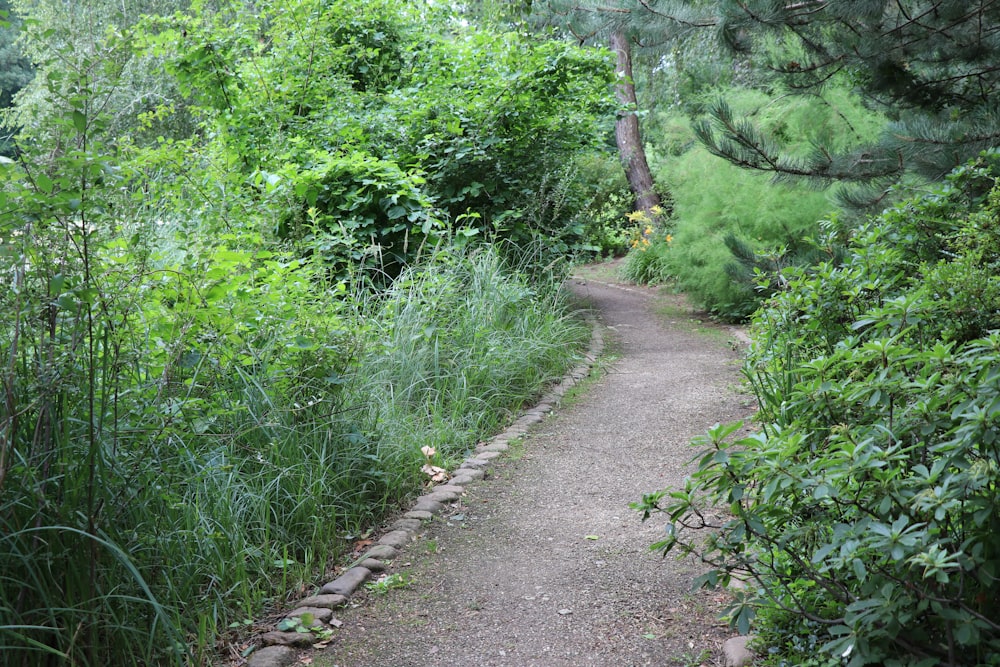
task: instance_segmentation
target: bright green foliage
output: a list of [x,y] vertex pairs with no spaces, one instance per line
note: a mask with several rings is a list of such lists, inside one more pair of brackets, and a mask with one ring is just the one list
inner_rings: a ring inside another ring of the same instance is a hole
[[[746,372],[760,404],[761,433],[730,441],[738,425],[711,430],[697,469],[683,489],[649,495],[637,507],[647,513],[659,507],[670,516],[672,535],[657,547],[698,552],[712,567],[702,583],[726,582],[732,574],[751,578],[750,589],[734,606],[732,619],[742,629],[749,627],[755,606],[767,607],[763,639],[793,663],[807,651],[805,631],[828,654],[848,665],[992,665],[1000,654],[1000,508],[995,501],[1000,477],[1000,282],[999,191],[991,171],[999,160],[993,152],[954,173],[940,192],[895,206],[854,235],[844,262],[822,262],[813,269],[789,272],[789,285],[756,316]],[[707,508],[715,502],[727,505],[732,517],[716,520]],[[690,529],[713,528],[707,543]],[[830,253],[835,240],[827,239],[817,249]]]
[[[415,65],[409,87],[399,89],[391,99],[407,135],[385,137],[384,149],[394,151],[402,163],[420,162],[426,172],[430,193],[453,219],[471,209],[481,215],[484,232],[522,244],[539,238],[572,243],[575,236],[563,228],[584,202],[563,200],[552,192],[568,186],[559,183],[576,177],[564,170],[582,150],[596,147],[611,123],[602,124],[594,115],[608,116],[613,108],[609,96],[614,66],[606,53],[590,49],[578,49],[557,41],[534,40],[515,34],[494,35],[480,31],[455,39],[439,37]],[[548,194],[540,186],[548,182]]]
[[[286,166],[275,176],[295,185],[296,195],[289,204],[294,207],[282,212],[282,219],[277,231],[280,238],[299,242],[308,247],[329,266],[345,266],[354,269],[368,265],[394,276],[412,259],[433,230],[440,226],[430,199],[423,189],[426,180],[416,174],[403,172],[396,163],[378,159],[365,152],[337,153],[313,150],[302,167]],[[279,189],[278,202],[286,201]]]
[[227,151],[252,183],[266,185],[267,195],[295,212],[284,219],[280,232],[306,252],[320,254],[342,272],[367,257],[371,266],[393,276],[421,248],[461,226],[487,239],[505,239],[521,247],[544,239],[555,256],[579,247],[583,230],[572,222],[591,198],[573,193],[576,173],[566,166],[599,142],[603,126],[600,116],[608,111],[613,68],[607,54],[511,33],[499,34],[458,24],[447,10],[393,2],[324,2],[266,3],[250,8],[234,0],[220,9],[196,3],[196,13],[147,21],[146,53],[167,59],[168,67],[201,110],[203,121],[220,141],[212,149]]
[[746,275],[739,253],[746,257],[747,251],[771,259],[758,265],[774,277],[806,253],[806,238],[817,233],[817,221],[831,208],[827,194],[800,186],[770,183],[767,177],[742,170],[714,156],[698,145],[668,164],[665,180],[675,194],[675,240],[666,270],[676,277],[679,287],[691,295],[696,302],[710,312],[729,320],[746,319],[757,307],[766,294],[757,291],[753,271]]
[[[377,87],[396,85],[402,70],[367,45],[349,67],[332,57],[323,83],[310,87],[306,45],[322,46],[322,40],[261,42],[260,16],[231,2],[222,5],[217,24],[193,21],[179,61],[168,40],[185,41],[183,29],[147,38],[143,58],[134,56],[135,35],[124,29],[75,49],[71,30],[33,36],[44,73],[21,111],[25,124],[20,160],[0,162],[0,367],[0,635],[5,663],[103,665],[210,664],[220,635],[301,585],[312,584],[340,554],[342,538],[369,525],[420,489],[421,445],[435,445],[448,459],[460,457],[570,363],[587,331],[569,316],[554,282],[528,284],[544,271],[506,265],[494,252],[462,252],[444,241],[435,262],[408,267],[393,286],[377,295],[337,279],[321,243],[342,263],[384,238],[413,238],[412,258],[437,212],[418,167],[376,152],[366,108],[379,109]],[[159,89],[178,96],[119,108],[125,94],[144,90],[139,64],[170,61],[179,79]],[[392,12],[337,33],[351,49],[379,38],[364,26],[390,27]],[[302,6],[283,5],[270,25],[279,26]],[[266,87],[248,74],[257,66],[270,66]],[[292,99],[317,105],[299,114]]]
[[[819,234],[819,222],[831,210],[830,192],[787,182],[772,183],[767,175],[742,169],[714,155],[696,142],[688,120],[676,113],[661,113],[649,122],[650,136],[660,140],[660,148],[649,151],[659,180],[673,193],[672,232],[674,240],[669,253],[632,255],[643,263],[660,262],[651,275],[675,277],[677,285],[705,309],[726,320],[744,320],[785,281],[781,273],[790,266],[806,264],[818,258],[808,240]],[[793,155],[807,152],[818,142],[835,142],[842,148],[874,135],[882,124],[876,116],[859,107],[843,89],[830,91],[825,99],[772,96],[751,89],[731,89],[728,95],[740,113],[752,116],[769,134],[781,140],[783,150]],[[757,274],[767,275],[768,283],[761,285]]]

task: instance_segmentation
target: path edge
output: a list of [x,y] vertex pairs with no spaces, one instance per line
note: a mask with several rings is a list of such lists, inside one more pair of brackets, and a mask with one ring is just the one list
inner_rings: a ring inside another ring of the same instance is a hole
[[[509,447],[510,441],[523,438],[531,427],[543,421],[561,402],[570,389],[589,377],[605,349],[603,326],[591,309],[581,305],[575,312],[591,327],[591,337],[583,359],[504,430],[476,446],[473,454],[462,462],[446,484],[432,486],[419,496],[408,511],[392,524],[381,538],[337,578],[322,585],[317,594],[301,599],[281,620],[305,617],[312,620],[312,626],[324,629],[341,625],[333,616],[333,610],[347,605],[352,595],[375,573],[381,572],[415,539],[426,521],[431,520],[451,502],[459,499],[464,493],[465,487],[484,479],[486,471]],[[320,638],[311,631],[284,631],[273,629],[258,638],[261,643],[248,657],[245,667],[287,667],[296,663],[301,651],[313,648]]]

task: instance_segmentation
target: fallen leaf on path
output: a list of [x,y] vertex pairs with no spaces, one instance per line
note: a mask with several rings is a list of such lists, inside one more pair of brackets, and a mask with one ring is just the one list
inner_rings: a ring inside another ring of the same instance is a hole
[[586,534],[585,539],[590,540],[599,540],[601,536],[595,535],[587,535]]

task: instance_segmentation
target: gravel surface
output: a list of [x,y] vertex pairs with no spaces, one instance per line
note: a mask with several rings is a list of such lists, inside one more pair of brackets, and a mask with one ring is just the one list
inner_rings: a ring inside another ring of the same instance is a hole
[[577,277],[570,288],[592,305],[606,327],[605,337],[616,356],[581,393],[566,402],[488,469],[487,479],[466,488],[465,496],[424,527],[419,539],[406,546],[389,571],[405,574],[410,584],[381,594],[360,591],[337,616],[343,623],[330,647],[312,655],[313,664],[322,667],[494,666],[498,667],[623,666],[690,666],[722,664],[721,644],[731,633],[716,617],[726,594],[691,590],[691,580],[701,572],[697,563],[651,553],[647,546],[662,537],[664,520],[655,518],[644,524],[628,504],[648,492],[680,484],[696,451],[688,442],[714,424],[746,417],[751,400],[739,392],[739,354],[727,340],[733,332],[696,322],[678,297],[660,295],[655,289],[617,286]]

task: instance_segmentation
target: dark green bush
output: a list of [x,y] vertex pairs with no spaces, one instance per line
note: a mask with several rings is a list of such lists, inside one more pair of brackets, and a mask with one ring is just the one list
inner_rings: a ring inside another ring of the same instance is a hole
[[[670,515],[672,536],[657,546],[697,552],[713,567],[700,581],[726,583],[733,574],[752,579],[751,585],[732,610],[733,621],[748,630],[755,608],[764,608],[761,631],[778,658],[795,654],[785,642],[807,627],[822,652],[852,667],[870,664],[908,666],[1000,664],[1000,506],[996,501],[1000,475],[1000,321],[997,226],[1000,219],[1000,187],[981,197],[982,183],[992,181],[986,159],[960,172],[941,191],[892,208],[854,236],[845,261],[792,272],[790,284],[756,315],[746,373],[760,403],[761,433],[729,442],[737,426],[713,428],[696,472],[681,490],[651,494],[636,506],[648,513],[660,507]],[[714,503],[727,505],[731,514],[715,520]],[[713,529],[707,543],[697,538],[696,528]]]
[[279,236],[286,240],[293,240],[320,257],[344,278],[353,270],[375,269],[392,278],[417,255],[417,251],[440,226],[429,198],[422,190],[424,179],[414,174],[405,172],[393,162],[378,159],[364,152],[332,154],[322,151],[309,151],[309,162],[301,167],[289,164],[282,171],[286,183],[294,183],[293,207],[283,212]]

